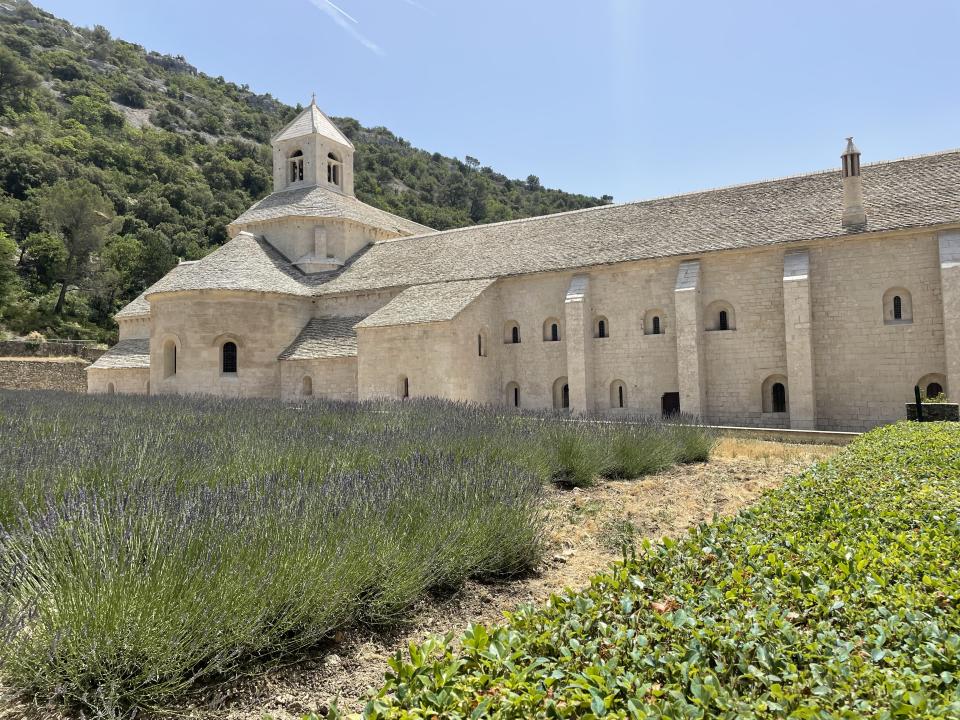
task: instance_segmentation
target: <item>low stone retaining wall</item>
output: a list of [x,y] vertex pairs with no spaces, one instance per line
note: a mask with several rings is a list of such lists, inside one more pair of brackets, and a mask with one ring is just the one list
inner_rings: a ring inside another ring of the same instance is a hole
[[57,358],[37,357],[33,358],[25,357],[8,358],[0,358],[0,389],[11,389],[55,390],[82,393],[86,393],[86,368],[91,363],[79,357],[61,357]]
[[722,436],[727,437],[756,439],[787,443],[820,444],[843,446],[848,444],[858,437],[861,433],[853,432],[784,429],[729,426],[710,426]]
[[[960,421],[960,405],[953,403],[923,403],[922,408],[924,421]],[[913,421],[917,421],[917,409],[915,403],[906,403],[906,409],[907,419]]]
[[106,349],[96,348],[87,343],[55,341],[39,342],[34,342],[22,340],[0,341],[0,358],[21,357],[55,357],[76,356],[93,362],[106,352]]

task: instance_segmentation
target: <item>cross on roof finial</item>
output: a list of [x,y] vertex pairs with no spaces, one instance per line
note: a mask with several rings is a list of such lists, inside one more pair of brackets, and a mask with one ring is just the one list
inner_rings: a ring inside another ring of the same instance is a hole
[[311,98],[311,105],[316,105],[316,96],[315,92],[313,92]]

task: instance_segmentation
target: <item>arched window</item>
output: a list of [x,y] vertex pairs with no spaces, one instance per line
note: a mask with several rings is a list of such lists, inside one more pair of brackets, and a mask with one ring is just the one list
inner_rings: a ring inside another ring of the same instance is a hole
[[610,386],[610,407],[613,409],[621,409],[626,407],[626,391],[625,384],[619,380],[614,380]]
[[410,390],[408,377],[404,376],[400,378],[399,387],[399,394],[401,399],[408,399],[410,396]]
[[163,378],[170,377],[176,374],[177,370],[177,348],[175,340],[169,339],[164,343],[163,350]]
[[332,152],[327,154],[327,181],[331,184],[340,187],[342,183],[342,163],[338,157]]
[[561,391],[561,395],[562,399],[561,402],[561,406],[563,409],[567,409],[570,407],[569,392],[569,386],[566,384],[564,384]]
[[115,394],[115,388],[114,383],[110,382],[112,383],[108,383],[106,391],[108,395],[111,395]]
[[481,331],[477,336],[477,349],[479,357],[487,357],[487,346],[485,332]]
[[237,356],[238,358],[237,346],[234,342],[228,341],[223,344],[221,352],[221,359],[222,373],[227,374],[237,374]]
[[304,397],[310,397],[313,395],[313,391],[312,378],[309,376],[305,376],[302,381],[301,394]]
[[520,335],[518,326],[514,326],[511,330],[511,342],[514,344],[520,344]]
[[569,395],[569,387],[566,377],[562,377],[555,380],[553,387],[553,403],[554,409],[560,410],[569,408],[570,404]]
[[774,375],[765,379],[762,385],[762,413],[784,413],[788,412],[787,378],[781,375]]
[[731,331],[736,329],[735,314],[733,306],[729,303],[724,301],[715,301],[708,306],[704,314],[705,318],[705,329],[709,331]]
[[939,395],[947,393],[949,389],[947,385],[945,374],[937,373],[930,373],[920,378],[915,384],[910,386],[908,398],[910,403],[914,401],[914,385],[919,387],[923,399],[935,398]]
[[507,344],[518,344],[521,340],[520,331],[518,323],[514,321],[510,321],[504,324],[503,342]]
[[786,412],[786,390],[784,384],[778,382],[773,384],[772,389],[772,405],[774,413],[781,413]]
[[605,338],[609,337],[609,323],[605,317],[598,317],[595,321],[595,332],[594,334],[596,338]]
[[560,325],[558,319],[550,318],[545,321],[543,329],[543,339],[547,342],[556,342],[560,341],[561,337]]
[[662,310],[658,309],[650,309],[645,313],[644,320],[643,331],[645,335],[659,335],[664,334],[665,330],[664,314]]
[[520,407],[520,390],[518,384],[513,382],[507,384],[506,389],[506,404],[513,407]]
[[304,162],[303,153],[301,150],[297,150],[291,154],[288,160],[289,172],[289,183],[298,182],[303,180]]
[[882,301],[883,305],[884,320],[885,324],[908,324],[912,323],[913,316],[912,311],[912,298],[907,288],[897,287],[888,289],[884,294]]

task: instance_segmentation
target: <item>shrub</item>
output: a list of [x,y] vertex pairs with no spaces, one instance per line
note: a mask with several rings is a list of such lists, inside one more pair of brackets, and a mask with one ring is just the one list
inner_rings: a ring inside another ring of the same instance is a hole
[[865,435],[832,459],[791,480],[737,517],[699,526],[681,541],[663,540],[592,580],[590,589],[553,598],[544,609],[522,608],[500,629],[475,624],[456,643],[436,637],[391,660],[386,685],[364,710],[366,719],[424,717],[839,718],[960,717],[960,571],[955,561],[960,549],[960,430],[952,423],[900,424]]
[[554,479],[583,484],[612,471],[611,454],[620,453],[619,474],[650,472],[684,455],[675,428],[658,424],[614,425],[571,421],[551,415],[523,415],[433,400],[398,403],[311,403],[297,408],[273,401],[119,396],[76,397],[53,393],[0,391],[0,670],[5,685],[45,700],[54,700],[109,716],[139,707],[157,707],[202,679],[229,673],[251,658],[275,656],[314,644],[334,630],[359,622],[377,626],[401,623],[424,592],[457,588],[467,579],[513,576],[535,567],[541,555],[544,524],[541,497],[544,482]]

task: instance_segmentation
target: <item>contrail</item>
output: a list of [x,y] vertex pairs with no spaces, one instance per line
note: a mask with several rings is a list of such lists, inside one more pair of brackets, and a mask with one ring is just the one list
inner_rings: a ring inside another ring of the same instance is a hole
[[[359,32],[354,25],[359,24],[358,21],[328,0],[310,0],[311,4],[328,15],[332,20],[366,48],[378,55],[386,55],[382,48]],[[353,24],[349,23],[346,18],[348,18]]]
[[354,23],[359,24],[358,20],[357,20],[341,8],[329,0],[325,0],[327,4],[333,8],[342,15]]

